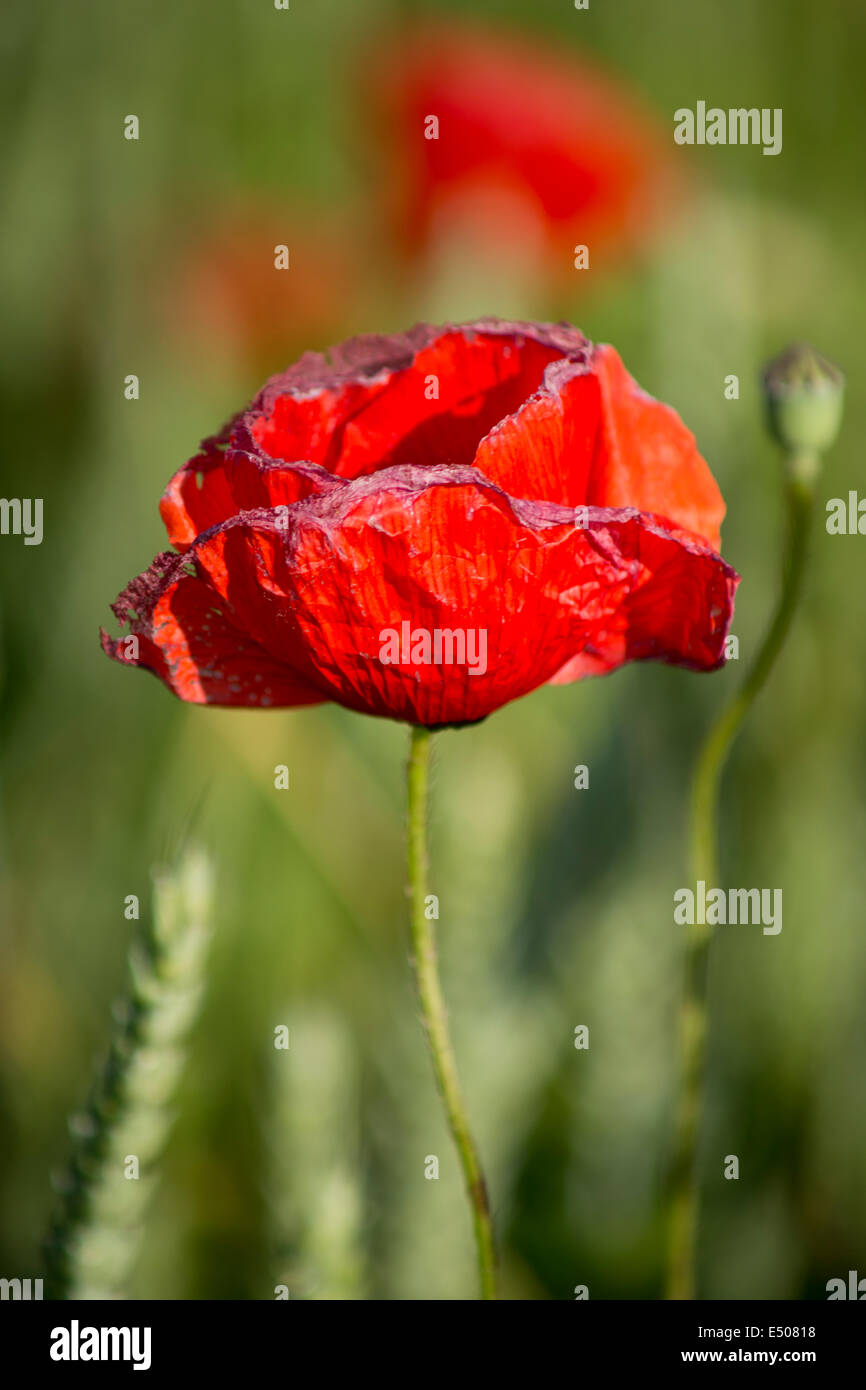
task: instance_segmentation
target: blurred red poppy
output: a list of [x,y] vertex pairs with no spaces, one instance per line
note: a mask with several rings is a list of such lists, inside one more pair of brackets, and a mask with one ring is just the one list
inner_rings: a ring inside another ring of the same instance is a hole
[[[212,216],[181,248],[165,295],[166,317],[173,335],[186,343],[192,352],[228,353],[257,376],[273,369],[274,363],[283,360],[287,342],[300,346],[312,340],[327,342],[343,315],[355,278],[350,258],[352,238],[340,234],[338,226],[287,206],[261,203]],[[280,246],[288,253],[288,268],[277,268],[275,263]]]
[[326,356],[311,353],[267,383],[256,399],[172,478],[160,506],[171,542],[181,554],[165,553],[118,598],[113,611],[131,634],[102,642],[116,660],[151,669],[185,701],[240,706],[291,706],[332,700],[353,709],[428,726],[474,721],[546,682],[560,683],[611,670],[630,660],[655,659],[704,671],[722,665],[737,576],[717,554],[724,503],[710,472],[677,413],[642,393],[610,346],[595,347],[571,326],[487,321],[347,340]]
[[624,85],[606,74],[593,60],[551,53],[531,43],[450,26],[426,27],[387,47],[372,66],[371,99],[382,117],[383,139],[389,150],[390,197],[397,225],[407,249],[415,251],[441,236],[474,223],[476,235],[490,245],[508,238],[516,225],[522,242],[540,239],[551,271],[571,272],[573,245],[582,244],[607,252],[611,246],[643,238],[660,212],[670,209],[674,188],[669,139]]

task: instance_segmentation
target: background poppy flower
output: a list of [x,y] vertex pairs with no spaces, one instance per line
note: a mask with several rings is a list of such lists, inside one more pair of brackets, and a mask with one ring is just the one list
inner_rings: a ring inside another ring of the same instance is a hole
[[[162,298],[166,324],[173,336],[194,353],[224,354],[237,360],[241,370],[254,372],[253,382],[267,372],[289,345],[328,340],[339,320],[355,278],[351,261],[351,239],[343,233],[339,223],[307,211],[301,217],[296,205],[261,202],[243,205],[201,223],[174,254],[175,264],[167,286],[154,284],[154,292]],[[275,269],[275,249],[279,244],[289,247],[290,269]]]
[[642,395],[611,348],[596,347],[569,325],[484,321],[442,328],[419,325],[403,336],[350,338],[327,357],[311,353],[268,383],[256,399],[171,479],[160,509],[177,554],[161,554],[113,605],[131,636],[103,642],[108,655],[151,669],[186,701],[251,707],[300,706],[331,699],[354,710],[407,721],[412,726],[407,777],[408,870],[411,953],[424,1030],[472,1211],[481,1298],[496,1298],[493,1220],[481,1160],[471,1132],[446,1019],[429,904],[427,821],[431,730],[474,722],[547,681],[566,682],[650,656],[703,670],[720,664],[737,578],[715,550],[724,504],[692,438],[672,411]]
[[[653,658],[703,670],[720,665],[737,577],[716,553],[724,505],[713,478],[676,413],[642,394],[611,347],[595,347],[569,325],[529,325],[490,321],[438,329],[421,324],[403,336],[353,338],[324,356],[312,353],[268,382],[255,401],[174,476],[160,505],[170,538],[181,554],[165,553],[119,597],[113,611],[138,640],[102,638],[110,656],[153,670],[185,701],[228,705],[293,706],[332,700],[354,709],[430,726],[476,720],[547,681],[562,682],[613,669],[628,660]],[[485,670],[420,658],[382,663],[382,634],[407,623],[411,631],[485,633]]]
[[476,239],[493,248],[518,229],[524,254],[546,255],[547,267],[571,272],[574,243],[586,243],[603,250],[643,238],[673,193],[672,162],[656,122],[628,90],[591,59],[553,53],[524,36],[517,41],[473,27],[449,27],[425,26],[389,45],[373,65],[372,100],[381,117],[383,142],[389,149],[388,176],[393,219],[405,249],[415,253],[442,238],[474,228]]

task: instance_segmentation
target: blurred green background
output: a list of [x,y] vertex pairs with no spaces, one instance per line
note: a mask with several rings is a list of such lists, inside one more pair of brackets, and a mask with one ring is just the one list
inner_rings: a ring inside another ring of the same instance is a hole
[[[466,1090],[491,1183],[507,1297],[568,1299],[579,1282],[596,1298],[659,1298],[663,1255],[661,1184],[670,1132],[679,946],[671,894],[688,881],[686,811],[690,762],[713,713],[742,676],[775,600],[783,517],[777,458],[762,429],[758,367],[792,338],[807,338],[846,369],[850,387],[842,436],[825,467],[804,602],[784,656],[736,748],[724,782],[722,860],[726,884],[783,888],[784,930],[775,938],[747,926],[721,932],[711,980],[710,1100],[703,1145],[702,1293],[709,1298],[823,1298],[826,1280],[866,1266],[866,962],[864,538],[826,535],[822,503],[861,485],[866,341],[853,309],[866,295],[863,109],[866,13],[858,0],[620,1],[578,13],[564,0],[397,4],[382,0],[293,0],[286,15],[264,0],[7,4],[2,33],[0,207],[2,495],[45,498],[44,544],[0,538],[2,670],[0,1081],[0,1275],[38,1275],[51,1176],[68,1154],[67,1116],[83,1102],[136,927],[122,913],[128,893],[149,907],[151,866],[171,859],[190,829],[217,861],[218,918],[205,1011],[195,1035],[132,1292],[146,1298],[270,1298],[283,1271],[295,1297],[434,1299],[475,1295],[470,1225],[424,1048],[407,963],[403,812],[406,729],[329,707],[269,714],[182,707],[158,682],[107,663],[96,638],[113,596],[165,546],[156,502],[169,476],[274,370],[353,331],[400,329],[431,309],[456,320],[479,312],[575,320],[592,339],[613,342],[643,387],[681,410],[728,500],[723,552],[743,576],[735,620],[741,659],[711,678],[646,664],[579,686],[542,689],[474,728],[438,737],[432,853],[445,982]],[[399,273],[377,194],[381,159],[359,69],[393,32],[423,17],[466,19],[605,64],[655,112],[690,193],[656,242],[560,286],[479,287],[471,262],[440,285]],[[225,226],[268,266],[275,241],[294,251],[277,331],[214,317],[210,242]],[[697,102],[784,108],[784,150],[673,147],[673,110]],[[140,115],[141,140],[121,138],[126,113]],[[740,1181],[723,1180],[725,1154],[740,1155]],[[291,790],[274,790],[274,764],[290,766]],[[273,1028],[290,1026],[291,1050],[274,1052]],[[573,789],[575,764],[590,766],[590,789]],[[140,376],[140,400],[123,399],[126,374]],[[727,374],[740,375],[740,400],[724,400]],[[589,1051],[572,1046],[579,1023],[590,1026]],[[440,1157],[440,1181],[423,1176],[428,1154]]]

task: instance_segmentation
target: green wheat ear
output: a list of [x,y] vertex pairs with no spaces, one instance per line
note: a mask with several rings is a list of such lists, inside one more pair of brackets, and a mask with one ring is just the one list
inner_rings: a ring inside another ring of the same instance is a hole
[[188,1036],[199,1011],[205,980],[205,962],[211,934],[212,873],[209,860],[200,850],[188,849],[172,869],[155,870],[152,923],[130,950],[128,995],[114,1007],[115,1026],[107,1058],[100,1066],[87,1108],[69,1121],[74,1148],[68,1169],[57,1183],[58,1203],[45,1245],[46,1297],[58,1299],[115,1299],[127,1296],[127,1282],[141,1245],[145,1210],[156,1179],[156,1164],[174,1120],[171,1104],[186,1059]]

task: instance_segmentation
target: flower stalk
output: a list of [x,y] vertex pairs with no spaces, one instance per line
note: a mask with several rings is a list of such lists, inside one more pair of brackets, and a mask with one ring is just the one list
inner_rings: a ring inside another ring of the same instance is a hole
[[417,726],[411,729],[408,771],[408,872],[409,876],[411,955],[423,1024],[427,1036],[435,1077],[444,1105],[449,1126],[462,1168],[472,1214],[482,1300],[495,1300],[495,1260],[492,1221],[486,1185],[477,1148],[472,1135],[458,1075],[455,1055],[448,1028],[446,1009],[440,981],[434,925],[426,913],[428,878],[427,830],[431,731]]
[[[780,598],[771,624],[746,681],[713,723],[699,752],[693,776],[691,799],[691,861],[693,880],[715,886],[718,882],[718,807],[721,776],[734,739],[765,684],[786,641],[801,594],[821,453],[833,443],[841,420],[843,377],[837,368],[803,344],[788,349],[765,369],[764,382],[769,429],[783,449],[783,473],[788,522]],[[697,1154],[704,1108],[708,1029],[708,982],[714,927],[703,922],[690,927],[685,952],[683,991],[678,1020],[680,1075],[670,1175],[669,1230],[666,1296],[673,1301],[697,1298],[696,1262],[699,1212]]]

